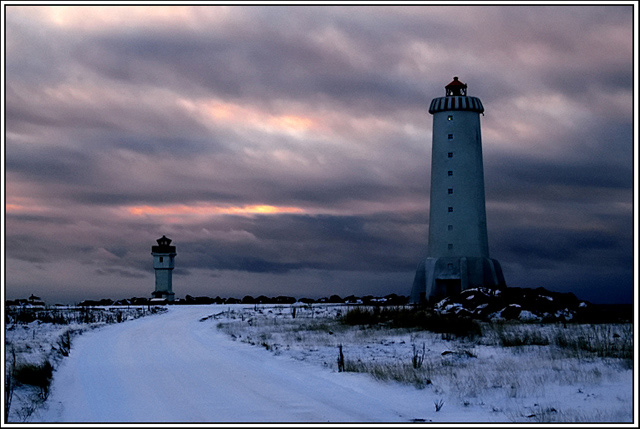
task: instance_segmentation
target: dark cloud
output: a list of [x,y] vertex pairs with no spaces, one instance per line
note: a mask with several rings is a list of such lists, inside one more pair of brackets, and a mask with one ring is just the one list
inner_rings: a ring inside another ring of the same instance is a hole
[[44,148],[37,150],[12,145],[8,145],[6,167],[8,172],[16,172],[33,180],[54,183],[85,183],[93,177],[95,163],[87,153],[61,148]]
[[631,64],[625,64],[621,65],[615,65],[605,70],[582,70],[577,73],[570,73],[560,70],[547,70],[542,77],[542,81],[550,88],[554,88],[570,94],[575,97],[588,95],[588,91],[597,90],[609,92],[622,91],[632,91],[633,82],[628,79],[632,73]]
[[[416,230],[416,222],[423,220],[414,216],[410,218],[386,214],[367,217],[343,216],[307,216],[293,215],[245,217],[227,217],[217,225],[206,225],[207,230],[228,233],[232,230],[243,234],[227,234],[227,239],[200,239],[182,242],[181,264],[188,267],[209,269],[280,273],[301,269],[316,269],[350,271],[391,272],[412,269],[415,264],[414,259],[420,255],[422,241],[412,233]],[[418,224],[417,228],[426,234],[424,222]]]
[[509,237],[498,236],[499,240],[494,240],[501,253],[510,261],[520,261],[525,266],[533,268],[539,268],[544,266],[557,268],[565,264],[580,261],[591,266],[614,267],[624,268],[630,266],[633,261],[629,252],[632,252],[632,243],[621,239],[617,234],[611,231],[570,231],[548,228],[541,229],[536,231],[531,228],[512,228]]
[[516,158],[502,161],[499,165],[492,164],[493,169],[487,175],[486,186],[493,188],[492,192],[501,199],[511,197],[523,199],[516,194],[525,186],[537,187],[530,191],[542,198],[554,197],[572,200],[588,199],[591,193],[600,188],[604,188],[612,191],[621,190],[626,191],[627,199],[630,203],[633,175],[633,167],[627,163],[611,162],[598,162],[594,160],[575,164],[558,159],[545,161],[532,159]]
[[147,274],[140,273],[118,268],[112,267],[107,268],[99,268],[95,270],[96,275],[105,276],[114,274],[119,277],[128,278],[146,278]]
[[[174,33],[119,34],[108,37],[102,36],[88,43],[82,51],[77,53],[77,60],[90,70],[107,78],[138,85],[151,85],[163,87],[180,87],[184,94],[215,94],[233,99],[250,99],[265,104],[274,97],[294,100],[306,98],[322,103],[330,102],[368,111],[389,112],[399,106],[415,108],[428,105],[431,98],[415,81],[409,81],[389,72],[388,67],[372,68],[352,63],[346,53],[335,49],[330,42],[323,43],[313,40],[308,31],[293,34],[280,30],[239,35],[231,39],[220,40],[213,35],[186,32]],[[359,48],[360,40],[354,43]],[[364,48],[371,50],[373,45]]]
[[[46,246],[47,243],[43,243],[35,237],[31,235],[21,234],[13,234],[5,239],[5,245],[8,252],[12,258],[34,263],[50,262],[52,254],[51,253],[51,248]],[[8,230],[12,224],[8,223],[7,228]]]

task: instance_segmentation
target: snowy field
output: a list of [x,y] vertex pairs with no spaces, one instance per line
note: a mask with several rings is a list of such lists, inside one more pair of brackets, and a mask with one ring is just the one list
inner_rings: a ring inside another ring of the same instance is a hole
[[[632,336],[631,325],[550,325],[530,324],[483,326],[482,336],[460,339],[448,335],[383,327],[345,326],[336,319],[347,312],[348,306],[300,305],[237,305],[169,306],[167,312],[93,329],[75,337],[67,357],[55,359],[55,370],[46,400],[27,413],[14,404],[9,422],[49,422],[233,423],[322,422],[361,423],[374,422],[631,422],[633,417],[633,359],[610,352],[629,349]],[[43,360],[61,337],[55,334],[7,325],[7,344],[31,344],[28,360]],[[602,354],[573,347],[571,338],[601,344],[610,351]],[[507,338],[532,339],[531,344],[503,346]],[[339,346],[343,345],[344,371],[338,369]]]
[[[482,334],[473,338],[457,339],[447,334],[367,326],[347,326],[337,322],[337,317],[349,311],[349,306],[314,305],[297,308],[295,319],[290,306],[255,307],[216,317],[227,319],[216,326],[235,340],[261,347],[275,355],[285,356],[336,372],[341,344],[346,371],[362,372],[386,385],[413,385],[415,398],[419,398],[413,421],[444,422],[631,422],[633,410],[632,401],[632,325],[510,324],[483,324]],[[503,343],[514,344],[526,343],[541,344],[504,347]],[[415,360],[422,362],[416,370]]]

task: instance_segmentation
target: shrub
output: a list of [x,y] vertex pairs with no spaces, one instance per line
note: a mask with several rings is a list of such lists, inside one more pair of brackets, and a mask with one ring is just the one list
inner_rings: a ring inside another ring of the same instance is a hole
[[41,364],[24,364],[15,368],[14,375],[15,380],[22,384],[26,384],[38,387],[40,388],[40,394],[43,399],[47,399],[49,386],[53,375],[53,367],[49,361],[46,361]]
[[36,320],[37,318],[34,311],[27,309],[23,309],[18,311],[16,315],[16,322],[18,323],[27,324],[32,322]]
[[386,307],[356,307],[348,311],[340,320],[347,325],[375,325],[386,324],[393,328],[416,328],[433,332],[453,335],[461,338],[468,337],[472,338],[481,335],[480,323],[470,318],[453,314],[439,314],[424,308]]
[[421,390],[432,383],[429,375],[429,370],[415,370],[412,365],[400,362],[394,363],[393,362],[387,363],[365,362],[346,359],[344,365],[344,372],[352,372],[367,373],[379,380],[386,381],[395,381],[412,385]]
[[606,325],[594,324],[570,329],[559,329],[555,332],[554,339],[554,344],[564,349],[572,350],[579,355],[580,352],[594,355],[600,357],[608,357],[626,359],[633,359],[633,336],[631,324],[622,325],[618,330],[615,325],[605,324]]
[[422,343],[422,348],[421,352],[414,343],[412,346],[413,353],[412,358],[412,364],[415,369],[418,369],[422,367],[422,364],[424,360],[425,354],[425,343]]
[[354,325],[375,324],[380,322],[380,311],[379,307],[375,307],[373,310],[368,308],[360,307],[355,307],[347,312],[341,319],[342,322],[348,325]]
[[516,329],[516,325],[511,325],[507,328],[502,324],[495,324],[494,328],[498,338],[499,344],[503,347],[513,347],[534,345],[545,346],[550,344],[550,341],[548,337],[538,330],[528,329],[528,327],[524,327],[521,329]]
[[538,346],[554,346],[565,355],[576,357],[591,357],[616,358],[629,360],[633,359],[633,324],[543,324],[538,325],[509,323],[491,323],[486,326],[485,338],[495,336],[497,344],[503,347]]

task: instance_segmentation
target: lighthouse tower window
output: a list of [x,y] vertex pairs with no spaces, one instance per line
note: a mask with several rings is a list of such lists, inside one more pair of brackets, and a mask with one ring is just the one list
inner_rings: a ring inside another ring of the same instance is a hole
[[453,140],[453,134],[448,134],[448,138],[449,140]]
[[453,119],[453,115],[448,115],[448,116],[447,120],[450,121],[454,120]]
[[453,171],[451,170],[448,171],[448,176],[452,176],[453,175]]
[[453,194],[453,188],[449,188],[448,190],[448,194],[450,195]]
[[453,249],[453,244],[449,243],[448,245],[448,249],[451,250]]
[[449,213],[453,212],[453,207],[448,207],[448,211]]
[[448,158],[452,158],[453,156],[453,152],[448,152]]
[[453,225],[448,225],[448,230],[451,231],[453,230]]

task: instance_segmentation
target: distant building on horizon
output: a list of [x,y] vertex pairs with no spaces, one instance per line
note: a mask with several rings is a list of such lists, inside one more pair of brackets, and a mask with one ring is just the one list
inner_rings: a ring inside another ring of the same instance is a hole
[[485,111],[479,98],[467,96],[467,85],[455,79],[445,87],[446,95],[432,99],[429,111],[433,116],[431,176],[428,254],[418,265],[409,302],[418,303],[436,300],[459,293],[463,290],[480,286],[499,288],[506,286],[501,266],[497,260],[489,258],[481,139],[480,114]]
[[169,301],[174,301],[175,295],[172,289],[172,272],[174,268],[174,261],[176,254],[176,247],[170,245],[172,240],[163,235],[160,239],[157,239],[157,245],[152,246],[153,264],[155,271],[155,290],[152,294],[152,298],[160,298]]

